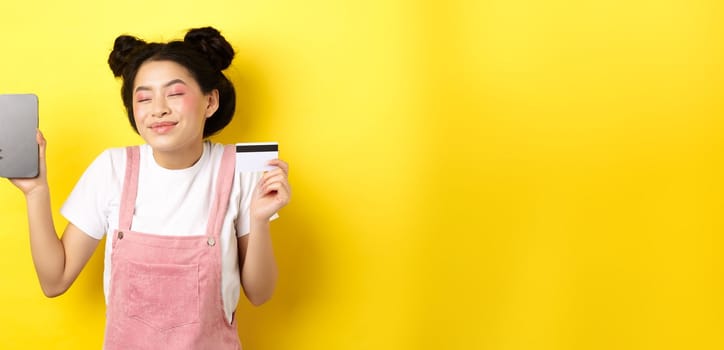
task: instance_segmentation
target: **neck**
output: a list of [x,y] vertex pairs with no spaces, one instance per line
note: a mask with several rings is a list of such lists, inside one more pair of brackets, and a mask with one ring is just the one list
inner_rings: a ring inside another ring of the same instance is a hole
[[203,142],[201,143],[196,143],[192,146],[183,149],[166,151],[153,149],[153,155],[156,162],[161,167],[172,170],[184,169],[192,166],[201,158],[203,151]]

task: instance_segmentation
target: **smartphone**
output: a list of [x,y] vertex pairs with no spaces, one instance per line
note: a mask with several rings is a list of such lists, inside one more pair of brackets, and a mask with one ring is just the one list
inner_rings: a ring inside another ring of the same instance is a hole
[[38,126],[38,97],[34,94],[0,94],[0,177],[13,178],[32,178],[38,176],[39,161],[38,156],[39,148],[36,138]]

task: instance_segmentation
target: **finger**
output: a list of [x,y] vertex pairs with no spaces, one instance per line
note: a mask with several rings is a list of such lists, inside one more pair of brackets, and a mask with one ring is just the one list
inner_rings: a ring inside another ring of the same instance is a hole
[[286,177],[286,176],[281,169],[278,168],[273,170],[264,172],[260,178],[257,184],[257,186],[261,186],[269,181],[269,179],[278,176]]
[[36,138],[38,145],[38,159],[39,173],[39,177],[45,177],[47,172],[46,157],[47,140],[45,138],[40,129],[37,129]]
[[275,198],[279,201],[285,203],[289,202],[289,194],[288,189],[283,183],[279,182],[275,182],[270,184],[264,189],[263,194],[265,196],[271,193],[275,193]]
[[281,169],[284,173],[288,175],[289,169],[289,167],[287,163],[280,159],[274,159],[270,161],[269,161],[268,165],[275,166],[276,166]]
[[292,195],[291,188],[288,182],[284,181],[285,182],[281,182],[282,187],[283,188],[277,192],[280,193],[284,196],[284,199],[285,203],[289,203]]
[[285,174],[281,173],[272,174],[263,177],[259,184],[262,187],[271,182],[276,181],[286,181],[286,177]]
[[286,181],[286,179],[282,177],[283,178],[273,179],[261,185],[261,192],[267,192],[267,188],[268,188],[273,185],[280,184],[286,188],[290,187],[289,186],[288,181]]
[[280,180],[267,183],[262,187],[260,188],[260,192],[266,195],[273,191],[283,191],[286,197],[291,197],[291,187],[286,179],[280,179]]
[[41,160],[45,158],[45,153],[47,142],[39,128],[38,130],[37,128],[36,139],[36,140],[39,146],[39,157]]
[[277,167],[275,169],[263,171],[262,175],[263,177],[265,176],[267,177],[272,176],[276,174],[284,174],[286,177],[286,173],[281,168]]

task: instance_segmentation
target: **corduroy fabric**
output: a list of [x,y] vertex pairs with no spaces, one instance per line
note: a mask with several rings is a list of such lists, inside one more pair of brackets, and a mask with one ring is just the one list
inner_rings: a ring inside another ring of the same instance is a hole
[[127,161],[119,219],[119,227],[109,239],[113,240],[111,283],[104,346],[106,350],[150,349],[237,350],[241,348],[234,320],[231,325],[225,320],[221,289],[221,260],[219,240],[221,225],[227,208],[234,174],[235,159],[234,145],[225,147],[205,234],[196,236],[166,236],[131,231],[138,182],[139,156],[138,147],[127,147]]

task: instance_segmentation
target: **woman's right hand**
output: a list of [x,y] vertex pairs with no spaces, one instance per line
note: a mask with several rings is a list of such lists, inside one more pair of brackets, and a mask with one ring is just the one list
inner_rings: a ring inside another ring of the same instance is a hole
[[36,134],[36,138],[39,148],[39,163],[38,176],[34,178],[14,178],[9,180],[24,193],[25,196],[41,188],[47,188],[47,172],[45,156],[46,146],[46,141],[39,129]]

